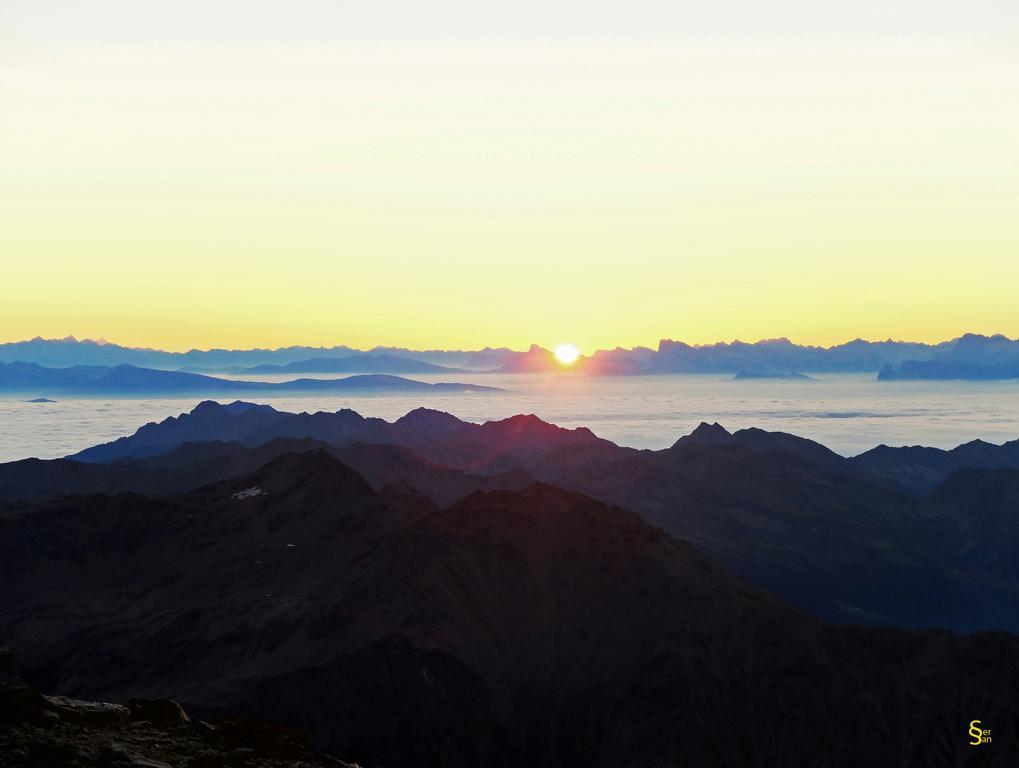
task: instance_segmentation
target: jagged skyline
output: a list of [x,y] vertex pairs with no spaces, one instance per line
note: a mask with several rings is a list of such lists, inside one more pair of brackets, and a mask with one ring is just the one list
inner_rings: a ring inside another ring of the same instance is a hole
[[[360,350],[345,346],[322,348],[299,346],[271,349],[166,351],[67,338],[58,340],[39,339],[0,345],[0,390],[55,393],[171,391],[176,390],[218,392],[241,388],[256,389],[267,385],[245,380],[231,382],[204,375],[218,373],[244,376],[310,374],[378,374],[382,376],[355,376],[342,382],[278,381],[270,385],[282,391],[305,390],[310,387],[365,386],[375,387],[404,381],[390,374],[436,374],[455,378],[465,373],[543,373],[617,376],[722,372],[735,373],[737,378],[790,377],[809,379],[804,372],[849,373],[870,372],[885,380],[1005,380],[1019,378],[1019,342],[1003,335],[987,336],[968,334],[934,345],[913,342],[856,340],[829,347],[798,345],[787,339],[693,345],[663,338],[655,348],[610,349],[583,355],[571,346],[550,350],[533,344],[526,352],[502,348],[475,350],[412,350],[386,347]],[[447,381],[441,385],[466,391],[471,385]]]
[[[297,341],[290,344],[271,345],[267,343],[255,343],[251,346],[205,346],[197,344],[185,344],[179,347],[160,346],[154,343],[131,344],[101,336],[96,338],[70,333],[49,337],[38,334],[26,337],[0,336],[0,348],[38,342],[75,344],[117,347],[129,350],[175,354],[222,351],[232,352],[281,351],[292,349],[323,350],[349,350],[356,353],[382,353],[388,351],[425,352],[452,352],[465,353],[492,350],[520,353],[537,350],[553,353],[557,345],[531,341],[520,346],[490,343],[475,347],[450,345],[410,346],[376,343],[359,346],[340,340],[317,343]],[[659,335],[654,343],[625,346],[607,344],[590,348],[577,348],[583,358],[602,352],[657,350],[663,342],[685,344],[695,348],[740,344],[757,345],[772,343],[787,343],[800,348],[830,349],[858,342],[873,344],[888,343],[938,346],[970,337],[1019,341],[1019,334],[1014,336],[998,331],[986,332],[965,331],[930,340],[882,335],[868,337],[861,335],[842,337],[830,343],[812,343],[786,335],[737,338],[716,338],[706,341],[697,341],[675,335]]]

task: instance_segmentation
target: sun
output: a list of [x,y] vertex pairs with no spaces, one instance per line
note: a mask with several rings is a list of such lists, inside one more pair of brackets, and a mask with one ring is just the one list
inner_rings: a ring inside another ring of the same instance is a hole
[[580,355],[580,353],[576,346],[569,344],[562,344],[557,347],[554,352],[554,356],[559,363],[566,366],[571,365],[576,362]]

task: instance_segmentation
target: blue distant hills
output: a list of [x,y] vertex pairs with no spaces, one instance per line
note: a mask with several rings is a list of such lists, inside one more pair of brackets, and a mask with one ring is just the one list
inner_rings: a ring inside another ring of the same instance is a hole
[[421,360],[387,354],[361,354],[344,357],[319,357],[296,361],[285,364],[262,364],[248,368],[236,369],[235,373],[244,374],[330,373],[464,373],[465,369],[439,365]]
[[[830,347],[799,345],[785,338],[746,342],[739,341],[694,345],[663,338],[656,348],[642,347],[601,350],[585,356],[567,370],[594,375],[644,375],[686,373],[751,374],[756,377],[798,373],[875,373],[882,380],[1003,380],[1019,378],[1019,341],[1002,335],[969,334],[937,344],[890,340],[880,341],[855,340]],[[564,370],[548,349],[535,345],[526,351],[487,347],[480,350],[415,350],[387,347],[359,350],[347,346],[321,347],[295,346],[272,349],[163,351],[74,338],[38,339],[0,344],[0,363],[29,363],[56,368],[80,366],[130,367],[201,374],[218,372],[250,375],[320,373],[397,374],[450,374],[468,372],[541,373]]]
[[425,394],[430,392],[492,393],[504,391],[499,388],[458,383],[430,383],[384,374],[353,375],[337,379],[296,379],[283,382],[267,382],[234,380],[193,373],[145,368],[125,364],[116,366],[79,365],[60,368],[45,367],[35,363],[14,362],[0,364],[0,394],[29,393],[40,395],[111,396],[165,396],[226,395],[251,393],[290,394],[339,392],[409,392]]
[[[272,349],[252,349],[238,350],[216,349],[173,352],[149,348],[128,347],[102,340],[79,340],[70,336],[62,339],[45,339],[37,337],[30,340],[0,344],[0,362],[29,362],[52,367],[66,367],[76,365],[133,365],[138,367],[199,372],[235,372],[261,365],[284,366],[304,361],[366,357],[373,358],[380,365],[393,365],[393,357],[410,358],[440,366],[461,366],[478,369],[499,367],[501,355],[511,350],[484,350],[477,352],[426,350],[419,351],[382,347],[364,351],[341,345],[330,347],[295,346]],[[396,372],[391,370],[370,370],[357,372],[381,373]],[[291,372],[312,372],[308,370],[297,371],[291,368]],[[489,360],[487,352],[496,355]]]
[[967,335],[944,345],[938,345],[929,357],[905,360],[899,363],[886,363],[878,374],[880,380],[1009,380],[1019,378],[1019,342],[1000,335],[989,337],[974,335]]

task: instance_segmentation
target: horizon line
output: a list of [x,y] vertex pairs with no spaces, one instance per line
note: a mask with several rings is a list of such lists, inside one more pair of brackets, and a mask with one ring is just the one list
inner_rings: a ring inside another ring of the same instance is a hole
[[[273,347],[191,347],[187,349],[170,349],[148,346],[133,346],[111,341],[105,338],[78,338],[72,334],[62,337],[47,338],[40,335],[31,338],[0,341],[0,348],[10,346],[35,342],[88,344],[115,347],[128,350],[178,355],[193,353],[224,352],[275,352],[299,348],[328,351],[344,348],[354,353],[366,353],[390,351],[402,351],[418,353],[471,353],[506,350],[513,353],[524,354],[536,350],[550,352],[554,349],[535,343],[530,344],[527,349],[488,345],[475,349],[434,347],[420,348],[380,344],[367,348],[362,348],[340,343],[329,346],[298,343]],[[820,344],[799,343],[786,336],[764,337],[749,342],[739,338],[700,343],[692,343],[664,336],[659,339],[657,348],[639,344],[628,347],[619,345],[599,347],[586,353],[581,349],[581,357],[589,358],[601,352],[645,350],[657,351],[663,343],[679,343],[698,348],[740,344],[755,345],[773,342],[784,342],[798,347],[828,350],[858,342],[874,344],[881,343],[914,344],[930,347],[934,347],[958,341],[964,337],[1001,338],[1010,341],[1019,341],[1019,337],[1013,338],[1004,333],[987,334],[969,331],[935,342],[926,342],[894,337],[870,339],[857,336],[841,342],[828,345]]]

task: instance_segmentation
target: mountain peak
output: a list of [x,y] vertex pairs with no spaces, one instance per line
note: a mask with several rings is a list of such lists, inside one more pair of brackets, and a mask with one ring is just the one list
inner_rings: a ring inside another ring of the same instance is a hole
[[266,412],[276,411],[272,406],[237,400],[225,405],[225,409],[232,413],[241,413],[255,409]]
[[232,415],[238,415],[250,412],[271,413],[278,413],[272,406],[237,400],[227,404],[223,404],[213,400],[205,400],[198,403],[189,413],[193,416],[206,416],[224,413]]
[[708,447],[729,442],[732,438],[732,434],[717,422],[710,423],[701,422],[690,434],[682,437],[674,443],[673,448],[683,445],[694,445]]
[[241,493],[245,489],[258,489],[258,494],[277,496],[294,493],[317,500],[327,500],[332,497],[352,495],[363,496],[374,496],[375,492],[360,475],[338,459],[325,448],[317,448],[303,452],[283,454],[271,460],[256,472],[241,480],[231,482],[231,486],[242,487]]
[[403,426],[425,427],[431,429],[439,428],[446,429],[458,428],[464,425],[463,421],[449,413],[444,411],[419,406],[398,419],[393,424]]
[[545,433],[552,434],[571,431],[545,421],[536,415],[532,414],[518,414],[504,419],[486,422],[481,427],[489,432],[504,434],[508,436],[519,436],[525,434]]
[[202,415],[222,411],[220,410],[225,410],[225,406],[214,400],[203,400],[193,407],[189,414],[193,415]]

